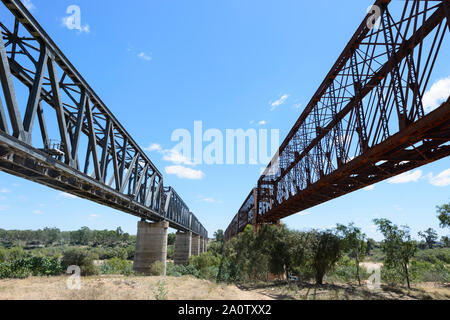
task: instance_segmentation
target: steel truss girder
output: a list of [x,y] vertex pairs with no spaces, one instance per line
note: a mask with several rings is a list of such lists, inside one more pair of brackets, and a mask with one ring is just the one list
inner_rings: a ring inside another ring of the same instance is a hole
[[[288,135],[266,171],[259,180],[255,200],[246,199],[240,211],[246,211],[248,202],[254,203],[258,214],[256,223],[273,222],[322,203],[450,155],[450,105],[448,100],[434,111],[425,112],[422,100],[429,83],[444,37],[450,34],[450,5],[448,1],[436,1],[418,0],[405,1],[400,17],[394,17],[389,0],[379,0],[374,3],[381,8],[380,29],[369,29],[365,18]],[[242,231],[245,227],[237,214],[226,231],[227,239]],[[279,164],[280,168],[274,175],[271,169],[272,164]]]
[[[0,79],[1,83],[0,100],[0,170],[126,212],[144,219],[156,221],[167,220],[174,229],[189,231],[207,237],[206,230],[172,189],[164,188],[162,175],[143,151],[33,17],[19,0],[1,0],[12,15],[0,19]],[[28,90],[27,103],[22,111],[19,106],[15,87],[18,83]],[[49,132],[57,132],[57,144],[52,142]],[[53,120],[52,127],[47,127],[49,120]],[[6,109],[2,106],[2,93]],[[36,132],[40,133],[40,137],[33,137]],[[13,23],[8,28],[8,21]]]

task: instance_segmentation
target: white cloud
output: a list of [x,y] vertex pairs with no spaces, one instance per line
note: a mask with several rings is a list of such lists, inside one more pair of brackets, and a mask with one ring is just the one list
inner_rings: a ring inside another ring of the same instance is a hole
[[39,215],[43,215],[44,214],[43,211],[39,210],[35,210],[34,209],[33,214]]
[[194,165],[194,164],[191,160],[187,158],[178,151],[173,149],[163,149],[161,145],[159,144],[153,143],[148,147],[144,149],[145,151],[152,152],[156,151],[157,152],[163,155],[163,160],[166,161],[171,162],[175,164]]
[[175,175],[179,178],[181,179],[200,180],[204,177],[205,174],[200,170],[196,170],[178,165],[174,165],[176,166],[169,166],[165,168],[166,173],[171,175]]
[[34,4],[30,1],[32,0],[23,0],[23,3],[26,8],[30,11],[32,11],[36,8]]
[[62,192],[58,194],[58,198],[74,199],[78,199],[80,198],[76,196],[68,193]]
[[258,125],[263,126],[267,124],[267,121],[263,120],[259,122]]
[[154,143],[149,146],[149,147],[143,149],[146,151],[152,152],[155,151],[162,151],[162,148],[160,144],[159,144]]
[[441,187],[445,187],[450,185],[450,169],[448,169],[435,176],[432,175],[434,174],[430,174],[426,177],[428,177],[430,183],[435,186]]
[[203,202],[210,203],[214,203],[216,202],[215,199],[211,198],[202,198],[201,201]]
[[368,191],[372,191],[376,188],[375,187],[374,185],[371,185],[366,187],[362,190]]
[[175,150],[163,150],[164,157],[163,155],[163,160],[177,164],[194,165],[191,160],[188,159],[179,152]]
[[138,55],[139,58],[147,61],[151,61],[153,59],[150,56],[143,52],[140,52]]
[[448,99],[450,92],[450,75],[449,77],[439,80],[431,86],[430,90],[425,93],[423,97],[423,104],[426,112],[430,112],[439,107],[439,105],[447,99]]
[[273,111],[278,107],[284,104],[289,97],[288,93],[282,96],[282,97],[275,101],[271,103],[271,111]]
[[298,213],[294,215],[298,216],[306,216],[311,214],[311,212],[305,211],[301,212]]
[[7,193],[10,193],[12,191],[6,188],[2,188],[1,190],[0,188],[0,193],[5,193],[3,194]]
[[400,184],[412,182],[418,182],[418,181],[422,176],[422,171],[420,170],[415,170],[417,171],[412,171],[404,173],[388,180],[388,183],[395,184]]

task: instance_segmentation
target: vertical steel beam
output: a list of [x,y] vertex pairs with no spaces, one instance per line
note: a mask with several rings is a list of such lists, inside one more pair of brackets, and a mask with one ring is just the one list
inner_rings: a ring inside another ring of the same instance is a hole
[[80,102],[78,106],[79,109],[78,112],[75,129],[74,139],[74,143],[72,147],[72,159],[76,159],[78,164],[78,152],[80,140],[80,138],[83,127],[85,115],[87,100],[87,96],[85,91],[83,90],[81,94]]
[[87,165],[89,162],[90,153],[92,153],[94,169],[96,178],[98,181],[102,181],[102,177],[99,164],[97,150],[97,145],[95,131],[93,121],[92,110],[90,106],[90,105],[89,97],[86,102],[86,113],[88,124],[89,135],[90,145],[90,151],[88,151],[88,155],[86,157]]
[[61,139],[61,143],[65,154],[65,163],[73,167],[75,165],[72,158],[71,149],[67,136],[67,126],[64,109],[62,103],[59,82],[57,75],[55,62],[53,57],[50,58],[52,59],[48,59],[48,72],[49,74],[53,97],[53,105],[56,111],[58,125]]
[[[6,106],[8,110],[10,119],[11,126],[13,130],[13,136],[21,140],[24,140],[24,130],[14,86],[7,54],[3,40],[0,32],[0,79],[5,99]],[[5,121],[2,121],[2,128],[4,125]]]
[[45,68],[47,63],[48,57],[46,45],[42,43],[40,55],[36,69],[35,77],[33,83],[28,100],[27,106],[23,123],[26,139],[25,143],[32,144],[32,132],[35,118],[41,98],[42,84],[45,72]]

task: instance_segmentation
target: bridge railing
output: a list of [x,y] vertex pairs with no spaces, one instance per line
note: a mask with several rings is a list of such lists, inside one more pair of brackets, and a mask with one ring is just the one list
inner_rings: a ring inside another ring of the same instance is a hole
[[[7,172],[129,213],[145,219],[160,220],[165,218],[163,176],[130,135],[20,1],[16,0],[2,0],[4,7],[0,5],[0,78],[1,82],[0,101],[0,169]],[[189,230],[185,207],[178,196],[173,196],[169,202],[171,225],[176,228]]]

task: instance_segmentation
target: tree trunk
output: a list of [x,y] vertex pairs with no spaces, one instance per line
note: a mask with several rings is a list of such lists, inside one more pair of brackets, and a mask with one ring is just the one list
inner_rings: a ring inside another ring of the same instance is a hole
[[408,268],[408,264],[407,266],[406,262],[404,266],[405,272],[407,283],[408,289],[411,289],[409,275]]
[[319,285],[323,285],[323,280],[324,274],[322,273],[317,272],[316,275],[316,284]]
[[356,258],[356,269],[357,277],[359,285],[360,286],[361,286],[360,271],[359,260],[360,259]]

